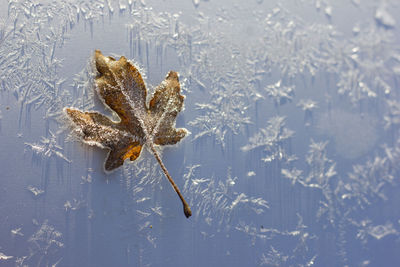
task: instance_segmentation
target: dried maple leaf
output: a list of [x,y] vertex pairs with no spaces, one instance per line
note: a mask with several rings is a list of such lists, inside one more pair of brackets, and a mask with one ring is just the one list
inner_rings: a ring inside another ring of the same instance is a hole
[[184,98],[180,93],[180,86],[177,73],[170,71],[163,82],[158,86],[149,104],[146,103],[147,90],[139,72],[123,55],[117,62],[113,57],[104,57],[100,51],[95,50],[95,63],[98,74],[95,80],[95,85],[99,96],[107,106],[117,113],[121,121],[113,121],[98,112],[84,112],[71,108],[65,108],[66,113],[73,123],[76,131],[80,134],[84,142],[90,145],[94,145],[111,150],[110,151],[104,165],[105,171],[111,171],[123,165],[124,161],[129,158],[132,162],[139,157],[143,146],[147,147],[154,155],[168,179],[181,199],[186,217],[191,217],[191,210],[164,165],[154,145],[172,145],[180,141],[186,134],[188,130],[181,128],[176,130],[175,123],[178,113],[182,110]]

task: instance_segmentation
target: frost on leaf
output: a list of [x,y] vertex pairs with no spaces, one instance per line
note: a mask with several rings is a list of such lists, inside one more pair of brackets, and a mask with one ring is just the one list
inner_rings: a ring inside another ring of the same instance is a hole
[[160,145],[172,145],[177,143],[187,134],[187,130],[182,128],[176,130],[175,123],[178,113],[182,110],[184,97],[180,93],[180,86],[177,72],[170,71],[163,82],[158,86],[150,102],[146,102],[147,90],[140,73],[125,57],[121,57],[118,61],[111,57],[105,57],[98,49],[95,53],[95,62],[98,73],[95,82],[97,92],[104,103],[118,115],[120,121],[113,121],[98,112],[83,112],[77,109],[66,108],[65,111],[75,126],[75,130],[82,138],[85,143],[98,146],[109,150],[108,156],[105,162],[105,171],[111,171],[123,165],[126,159],[133,161],[139,157],[143,146],[147,146],[159,163],[166,176],[173,186],[182,201],[186,217],[191,216],[191,211],[179,191],[166,169],[155,146]]

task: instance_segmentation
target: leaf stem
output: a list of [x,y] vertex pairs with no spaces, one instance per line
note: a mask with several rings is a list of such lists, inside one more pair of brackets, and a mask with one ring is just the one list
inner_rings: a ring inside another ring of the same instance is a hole
[[183,205],[184,213],[187,219],[188,218],[192,215],[192,214],[191,210],[188,204],[182,195],[178,187],[175,183],[162,161],[160,157],[153,144],[149,144],[150,147],[154,155],[161,167],[165,175],[173,187],[175,191],[178,195]]

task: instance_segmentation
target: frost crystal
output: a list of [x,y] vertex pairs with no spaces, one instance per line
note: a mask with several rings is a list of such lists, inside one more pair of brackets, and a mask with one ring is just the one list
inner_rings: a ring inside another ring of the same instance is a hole
[[292,155],[288,155],[285,149],[285,143],[293,137],[294,132],[285,127],[285,117],[276,116],[268,120],[268,124],[266,128],[262,129],[252,137],[249,140],[249,144],[242,147],[242,151],[249,151],[254,150],[259,148],[263,148],[267,155],[266,157],[262,159],[265,162],[269,162],[275,160],[284,160],[289,162],[295,159]]
[[386,7],[382,6],[381,6],[377,8],[375,15],[376,22],[384,27],[390,28],[395,27],[396,23],[395,19],[390,14],[386,9]]
[[65,162],[69,163],[71,162],[63,153],[63,149],[61,146],[57,145],[57,139],[56,135],[52,132],[50,131],[49,133],[50,137],[42,137],[41,141],[39,144],[35,143],[25,143],[25,146],[31,150],[34,154],[35,155],[40,157],[38,158],[52,158],[61,159]]
[[48,224],[48,221],[44,221],[37,231],[27,240],[30,245],[30,253],[28,256],[20,258],[17,262],[17,266],[25,266],[26,263],[39,266],[43,265],[48,266],[52,264],[56,265],[62,259],[61,252],[64,247],[64,243],[62,241],[62,233],[58,231],[52,226]]
[[8,256],[1,252],[0,253],[0,260],[6,260],[14,258],[12,257],[14,256]]
[[265,89],[269,97],[273,100],[276,107],[283,105],[288,102],[291,102],[294,94],[294,86],[288,86],[282,85],[282,80],[280,80],[274,84],[268,85]]
[[37,197],[43,194],[45,191],[40,189],[33,186],[28,186],[27,190],[28,189],[35,197]]
[[205,218],[205,221],[210,225],[215,224],[220,228],[224,226],[227,222],[231,222],[234,218],[234,214],[239,210],[243,210],[252,211],[256,214],[261,214],[270,207],[264,199],[260,198],[250,197],[243,193],[239,193],[234,191],[235,182],[238,177],[232,177],[229,170],[226,179],[217,179],[213,177],[209,179],[201,178],[196,178],[195,170],[201,166],[199,165],[195,165],[190,167],[184,177],[185,181],[184,192],[188,196],[190,204],[195,207],[195,218]]

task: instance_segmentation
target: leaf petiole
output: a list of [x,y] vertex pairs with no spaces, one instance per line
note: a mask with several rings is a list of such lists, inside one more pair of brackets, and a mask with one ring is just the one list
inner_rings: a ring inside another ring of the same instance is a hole
[[173,187],[175,191],[178,195],[183,205],[184,213],[187,219],[188,218],[192,215],[191,209],[181,193],[178,187],[175,183],[162,161],[158,153],[153,144],[149,144],[149,146],[154,155],[161,167],[165,175]]

